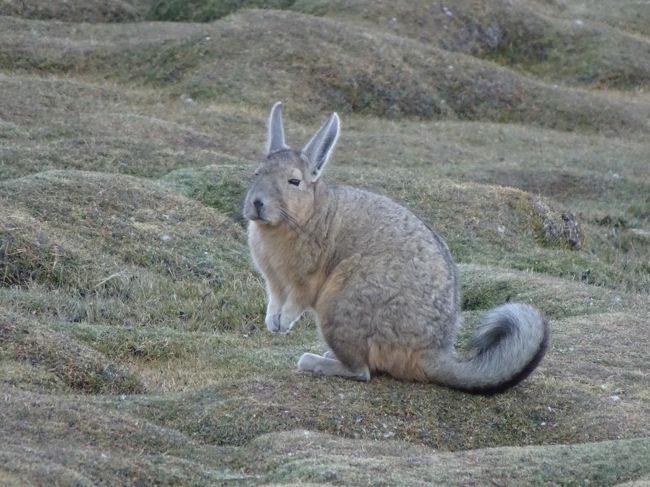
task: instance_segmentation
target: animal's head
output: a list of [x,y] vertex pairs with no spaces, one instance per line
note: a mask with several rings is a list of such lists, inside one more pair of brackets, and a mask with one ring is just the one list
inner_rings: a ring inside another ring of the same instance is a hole
[[333,113],[328,120],[316,133],[302,150],[294,150],[285,145],[282,115],[282,104],[278,101],[272,108],[268,121],[268,137],[266,149],[266,156],[255,172],[255,178],[247,194],[242,215],[247,219],[269,225],[278,225],[284,222],[291,225],[296,223],[300,225],[306,222],[314,212],[314,198],[319,179],[335,147],[339,134],[340,121],[337,114]]

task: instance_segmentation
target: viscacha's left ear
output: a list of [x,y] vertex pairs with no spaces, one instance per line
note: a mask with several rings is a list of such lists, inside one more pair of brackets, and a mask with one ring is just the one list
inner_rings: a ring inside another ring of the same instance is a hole
[[340,133],[340,121],[337,114],[333,113],[328,120],[316,133],[301,151],[302,155],[309,163],[309,180],[316,181],[320,176],[324,168],[331,156],[333,152]]

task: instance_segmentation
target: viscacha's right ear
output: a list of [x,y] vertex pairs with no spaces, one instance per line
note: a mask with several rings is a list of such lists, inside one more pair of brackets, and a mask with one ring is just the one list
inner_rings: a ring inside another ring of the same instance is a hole
[[282,116],[282,108],[283,110],[282,102],[278,101],[274,105],[271,110],[268,121],[268,134],[266,150],[266,157],[281,150],[285,150],[289,148],[285,143],[285,139]]

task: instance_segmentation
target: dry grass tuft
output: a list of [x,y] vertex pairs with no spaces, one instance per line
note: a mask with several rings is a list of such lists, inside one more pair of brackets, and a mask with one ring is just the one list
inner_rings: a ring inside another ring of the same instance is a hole
[[0,328],[0,352],[5,360],[14,361],[13,367],[3,367],[5,371],[3,382],[8,384],[34,387],[38,390],[62,390],[60,384],[79,392],[94,394],[137,394],[145,391],[137,376],[119,364],[109,361],[104,355],[89,347],[72,339],[69,335],[52,330],[47,326],[35,321],[28,321],[19,315],[2,313]]

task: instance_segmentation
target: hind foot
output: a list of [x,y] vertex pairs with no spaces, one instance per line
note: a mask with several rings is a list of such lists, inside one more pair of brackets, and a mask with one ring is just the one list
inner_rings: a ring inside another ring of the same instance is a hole
[[317,375],[345,377],[363,381],[370,381],[370,373],[367,367],[355,370],[349,368],[336,359],[330,351],[325,357],[310,353],[304,353],[298,361],[298,370],[309,371]]

